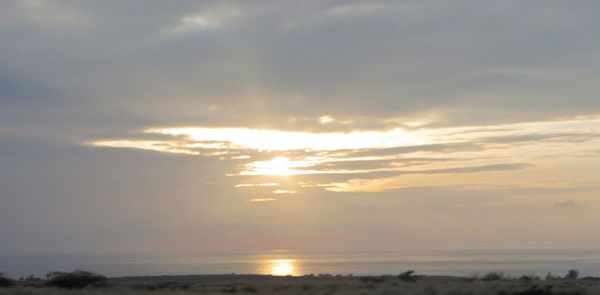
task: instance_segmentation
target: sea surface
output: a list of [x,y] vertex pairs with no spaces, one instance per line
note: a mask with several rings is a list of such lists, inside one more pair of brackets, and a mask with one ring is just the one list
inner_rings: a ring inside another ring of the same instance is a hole
[[291,275],[315,274],[368,275],[397,274],[407,270],[415,270],[418,274],[436,275],[469,276],[495,271],[514,276],[525,274],[545,276],[549,271],[554,275],[564,275],[569,269],[576,269],[580,271],[581,276],[600,276],[600,249],[471,249],[469,250],[427,250],[372,252],[308,252],[278,251],[247,253],[225,253],[131,254],[107,255],[0,255],[0,271],[16,278],[31,275],[43,277],[48,271],[71,271],[77,269],[88,270],[111,276],[206,274],[258,274]]

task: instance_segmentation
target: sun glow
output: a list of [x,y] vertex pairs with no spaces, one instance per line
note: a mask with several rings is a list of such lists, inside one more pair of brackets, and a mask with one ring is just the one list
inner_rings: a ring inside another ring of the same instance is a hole
[[[236,173],[225,174],[229,176],[257,176],[286,177],[285,182],[290,181],[286,187],[260,190],[260,187],[279,186],[267,177],[244,178],[247,183],[238,183],[236,188],[253,187],[264,196],[269,193],[274,195],[294,193],[292,174],[297,182],[305,175],[330,174],[347,180],[339,182],[323,181],[321,185],[332,191],[350,191],[358,187],[365,187],[366,180],[371,179],[368,190],[372,190],[372,183],[386,175],[397,174],[426,175],[421,177],[431,179],[433,174],[479,173],[495,171],[523,169],[540,165],[544,158],[591,156],[597,157],[600,141],[600,115],[560,121],[546,121],[488,126],[478,126],[406,129],[398,128],[386,130],[324,133],[244,128],[215,128],[201,127],[153,128],[144,130],[145,136],[141,138],[108,139],[85,142],[91,146],[102,147],[140,149],[165,153],[218,157],[222,160],[229,160]],[[422,121],[414,120],[403,125],[417,127]],[[323,116],[323,124],[331,123],[332,117]],[[368,178],[361,175],[371,174]]]
[[269,261],[271,265],[270,270],[271,275],[281,276],[294,275],[295,272],[294,261],[290,259],[277,259]]
[[[214,155],[215,150],[221,154],[226,154],[232,151],[242,151],[248,149],[256,151],[290,151],[294,150],[315,151],[326,151],[364,149],[377,149],[403,147],[422,145],[457,143],[497,136],[529,136],[533,134],[537,136],[552,133],[568,133],[589,135],[591,131],[596,132],[600,123],[600,116],[594,116],[587,118],[576,118],[571,120],[557,121],[547,121],[497,125],[493,130],[484,126],[455,127],[409,130],[398,128],[388,130],[370,131],[357,131],[346,133],[321,133],[264,129],[240,128],[179,127],[169,128],[150,128],[142,131],[149,135],[170,135],[170,139],[143,140],[139,139],[118,139],[96,140],[85,143],[97,147],[132,148],[163,152],[196,155]],[[246,154],[232,154],[231,158],[240,160],[252,158]],[[424,122],[418,121],[405,122],[407,126],[416,127]],[[330,122],[326,115],[323,122]]]
[[191,140],[205,144],[226,143],[229,148],[247,148],[257,150],[283,151],[290,150],[325,150],[354,149],[380,147],[388,147],[401,145],[422,144],[424,139],[414,133],[410,133],[400,128],[384,131],[356,131],[348,133],[315,133],[295,131],[285,131],[262,129],[238,128],[214,128],[192,127],[181,127],[179,128],[157,128],[144,130],[148,134],[161,134],[175,136],[183,136]]
[[298,164],[291,161],[285,157],[276,157],[271,160],[254,162],[247,165],[250,169],[258,174],[265,175],[277,175],[284,176],[294,174],[293,167],[298,167]]

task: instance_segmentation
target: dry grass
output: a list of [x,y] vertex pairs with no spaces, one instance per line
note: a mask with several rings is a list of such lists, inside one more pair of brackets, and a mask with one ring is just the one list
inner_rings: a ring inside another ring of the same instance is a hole
[[372,279],[356,278],[309,278],[305,277],[291,278],[283,278],[267,277],[265,278],[241,278],[205,280],[195,282],[185,281],[171,281],[135,283],[114,282],[107,288],[69,290],[50,288],[18,287],[0,289],[0,294],[13,295],[105,295],[120,294],[124,295],[201,294],[312,294],[316,295],[337,294],[382,294],[433,295],[465,295],[469,294],[496,295],[589,295],[600,294],[600,281],[573,280],[535,281],[505,280],[494,281],[443,279],[428,278],[413,282],[407,282],[394,277],[377,277]]

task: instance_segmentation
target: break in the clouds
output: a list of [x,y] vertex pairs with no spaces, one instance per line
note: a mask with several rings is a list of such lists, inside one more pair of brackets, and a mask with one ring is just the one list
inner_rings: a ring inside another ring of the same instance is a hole
[[[376,190],[390,188],[365,187],[365,181],[359,186],[351,185],[362,178],[388,179],[393,176],[412,174],[418,175],[437,174],[460,174],[521,169],[581,157],[595,158],[594,153],[600,145],[600,121],[596,116],[565,121],[557,121],[496,125],[492,128],[479,126],[454,128],[431,128],[412,130],[396,129],[377,131],[359,131],[347,133],[318,133],[249,129],[245,128],[154,128],[143,131],[146,135],[170,136],[162,140],[138,139],[116,139],[89,141],[90,146],[137,149],[202,156],[213,156],[233,160],[229,176],[271,176],[312,175],[322,188],[333,191]],[[325,174],[346,175],[350,182],[328,184]],[[433,186],[449,184],[434,179],[426,185]],[[246,184],[239,184],[235,187],[242,187]]]
[[[72,249],[98,251],[132,249],[165,250],[220,250],[225,244],[257,249],[313,247],[335,249],[340,241],[357,249],[380,246],[513,246],[600,245],[599,239],[588,234],[599,221],[600,108],[599,2],[586,0],[434,1],[77,1],[12,0],[0,2],[0,247],[11,252]],[[569,239],[558,238],[550,231],[538,230],[542,224],[572,233]],[[356,237],[351,229],[369,229],[363,237]],[[402,238],[389,237],[389,232],[402,232]],[[100,233],[106,242],[98,241],[91,232]]]

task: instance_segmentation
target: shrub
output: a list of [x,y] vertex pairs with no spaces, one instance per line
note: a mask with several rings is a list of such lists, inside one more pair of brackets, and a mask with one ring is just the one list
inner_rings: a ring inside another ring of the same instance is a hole
[[10,287],[14,285],[14,281],[7,277],[4,273],[0,273],[0,288],[6,287]]
[[406,271],[398,275],[398,279],[399,279],[406,282],[413,282],[417,281],[418,277],[419,276],[414,275],[415,271],[411,270],[407,271]]
[[26,277],[20,277],[19,280],[19,285],[27,286],[38,287],[43,285],[47,282],[46,281],[40,278],[33,275],[30,275]]
[[499,272],[490,272],[482,277],[481,279],[484,281],[493,281],[500,280],[504,279],[504,274]]
[[302,284],[300,287],[301,289],[305,291],[309,290],[313,288],[314,287],[308,284]]
[[569,280],[576,280],[578,277],[579,273],[580,272],[574,269],[573,269],[571,270],[570,270],[564,278],[564,279]]
[[562,279],[558,276],[553,276],[551,272],[547,272],[549,273],[547,274],[545,279],[548,280],[559,280]]
[[187,283],[175,282],[167,281],[169,282],[163,282],[156,284],[138,284],[130,286],[134,289],[147,290],[151,291],[160,290],[178,290],[176,289],[183,290],[187,290],[191,288],[191,285]]
[[237,293],[237,286],[233,285],[229,286],[228,286],[221,289],[221,292],[226,293]]
[[385,281],[386,279],[386,277],[382,276],[375,277],[371,276],[366,276],[368,277],[361,277],[360,280],[361,281],[365,283],[380,283]]
[[45,279],[47,280],[51,280],[57,277],[62,276],[68,273],[64,272],[56,271],[50,271],[45,275]]
[[541,279],[537,276],[531,275],[522,275],[523,276],[519,277],[519,280],[524,281],[531,281],[537,280]]
[[242,288],[242,291],[249,293],[257,293],[258,291],[259,290],[255,287],[250,285],[248,286],[246,286]]
[[173,282],[163,282],[156,285],[156,289],[177,289],[186,290],[191,288],[191,286],[189,283]]
[[61,288],[72,289],[90,287],[100,287],[105,286],[107,282],[107,278],[105,276],[86,271],[77,270],[73,272],[68,273],[60,272],[52,272],[48,273],[47,278],[48,279],[46,283],[48,286]]
[[[552,291],[552,286],[544,286],[546,287],[538,286],[530,286],[529,288],[524,290],[513,293],[515,295],[549,295],[558,294],[553,292]],[[571,294],[576,295],[581,294],[574,291],[573,293],[557,293],[560,294]]]

